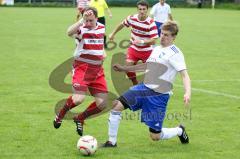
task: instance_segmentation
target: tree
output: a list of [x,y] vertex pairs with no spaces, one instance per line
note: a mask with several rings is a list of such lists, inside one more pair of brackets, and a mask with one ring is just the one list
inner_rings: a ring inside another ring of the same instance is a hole
[[237,3],[240,3],[240,0],[236,0],[233,2]]

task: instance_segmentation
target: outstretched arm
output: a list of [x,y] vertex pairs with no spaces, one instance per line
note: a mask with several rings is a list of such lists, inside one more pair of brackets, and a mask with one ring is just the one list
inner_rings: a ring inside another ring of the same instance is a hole
[[129,72],[143,72],[145,71],[147,67],[147,63],[143,63],[143,64],[134,65],[130,66],[125,66],[127,65],[123,66],[119,64],[115,64],[114,63],[113,68],[115,71],[124,72],[122,71]]
[[184,70],[180,72],[184,87],[185,94],[184,95],[184,102],[186,106],[189,104],[191,97],[191,83],[190,78],[188,74],[187,70]]
[[121,29],[125,26],[122,24],[123,23],[119,24],[109,36],[109,40],[111,41],[115,40],[114,39],[115,34],[121,30],[123,30]]
[[154,45],[157,38],[150,38],[152,39],[141,40],[135,39],[133,42],[133,44],[141,44]]
[[70,36],[74,36],[72,35],[77,34],[77,32],[80,26],[83,25],[83,19],[80,19],[79,21],[70,26],[67,30],[67,35]]
[[107,10],[110,18],[112,18],[112,13],[110,9],[108,7]]

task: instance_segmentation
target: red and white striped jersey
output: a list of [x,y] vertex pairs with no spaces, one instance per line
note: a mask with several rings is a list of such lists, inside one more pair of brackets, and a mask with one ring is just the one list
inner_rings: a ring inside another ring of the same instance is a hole
[[90,0],[77,0],[77,8],[83,8],[83,9],[89,6]]
[[84,25],[79,27],[78,32],[75,36],[76,39],[78,40],[77,45],[77,46],[74,53],[74,57],[76,60],[92,64],[97,65],[103,64],[102,63],[104,52],[104,41],[105,27],[103,24],[99,23],[97,23],[97,25],[95,29],[89,29]]
[[[127,27],[131,27],[131,37],[130,41],[132,42],[136,39],[141,40],[151,39],[154,38],[158,38],[157,26],[152,18],[148,17],[144,21],[140,21],[138,18],[138,14],[134,14],[136,15],[130,15],[121,23]],[[136,50],[139,51],[148,51],[153,49],[151,45],[144,44],[140,44],[134,45],[136,44],[131,44],[130,48],[131,47]]]

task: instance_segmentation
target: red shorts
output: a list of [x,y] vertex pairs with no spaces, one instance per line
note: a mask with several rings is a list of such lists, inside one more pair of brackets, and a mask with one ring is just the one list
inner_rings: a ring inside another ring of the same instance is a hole
[[130,47],[129,47],[127,51],[126,59],[136,62],[138,62],[140,59],[144,64],[150,55],[151,55],[152,51],[153,50],[147,51],[138,51]]
[[86,92],[87,90],[87,88],[92,95],[99,93],[107,93],[108,91],[104,73],[104,71],[101,65],[94,65],[79,61],[77,61],[75,60],[73,64],[72,77],[72,85],[74,90],[77,91],[82,91]]

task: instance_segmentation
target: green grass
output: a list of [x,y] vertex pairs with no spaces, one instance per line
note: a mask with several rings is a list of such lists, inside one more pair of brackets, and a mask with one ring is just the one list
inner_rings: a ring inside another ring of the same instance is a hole
[[[180,32],[176,43],[184,52],[192,82],[193,91],[191,104],[192,110],[191,119],[180,120],[165,120],[164,126],[172,127],[181,122],[185,124],[191,140],[189,145],[181,145],[177,138],[166,141],[154,142],[149,139],[147,127],[136,120],[123,120],[119,128],[118,149],[100,149],[92,158],[113,159],[132,158],[179,158],[238,158],[240,133],[239,135],[240,96],[239,53],[240,13],[236,11],[201,9],[173,9],[173,15],[180,25]],[[48,81],[50,73],[59,65],[71,56],[74,48],[74,41],[66,36],[66,29],[75,19],[75,10],[71,8],[0,8],[0,94],[0,144],[0,158],[62,158],[84,158],[76,151],[76,143],[79,137],[75,132],[75,126],[72,121],[64,121],[62,127],[56,131],[51,124],[54,117],[54,107],[57,102],[69,95],[56,91],[49,86]],[[107,139],[107,125],[108,113],[99,117],[86,121],[85,133],[95,136],[100,144]],[[182,100],[183,89],[177,85],[182,84],[178,77],[176,86],[168,108],[168,115],[176,112],[185,113]],[[126,15],[136,12],[135,8],[112,8],[114,19],[107,19],[107,30],[108,34]],[[104,65],[110,91],[116,93],[112,83],[110,67],[113,55],[119,52],[125,52],[125,50],[119,48],[107,52],[108,56]],[[117,35],[117,41],[129,38],[129,30],[126,29]],[[213,94],[199,91],[199,89],[225,94]],[[90,103],[91,97],[84,102]],[[230,94],[237,98],[226,96]],[[81,107],[86,107],[85,103]],[[70,80],[69,76],[66,81]]]

